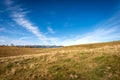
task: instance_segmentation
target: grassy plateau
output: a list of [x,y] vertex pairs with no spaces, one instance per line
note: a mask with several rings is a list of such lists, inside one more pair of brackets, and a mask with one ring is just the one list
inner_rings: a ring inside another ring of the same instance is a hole
[[29,48],[13,47],[9,47],[1,46],[0,49],[0,80],[120,80],[120,41],[116,41],[112,42],[98,43],[91,44],[87,44],[71,46],[56,48]]

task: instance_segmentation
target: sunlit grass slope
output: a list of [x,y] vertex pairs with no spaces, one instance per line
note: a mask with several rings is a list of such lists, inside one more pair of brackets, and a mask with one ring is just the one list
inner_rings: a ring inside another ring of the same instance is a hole
[[49,48],[44,49],[34,48],[27,48],[7,47],[0,47],[0,80],[120,80],[120,41],[115,41],[117,42],[98,43],[94,44],[89,44],[72,46],[57,48],[47,49]]

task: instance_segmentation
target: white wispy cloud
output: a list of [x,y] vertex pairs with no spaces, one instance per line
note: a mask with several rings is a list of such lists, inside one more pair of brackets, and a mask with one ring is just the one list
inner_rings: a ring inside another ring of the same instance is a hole
[[33,38],[30,36],[24,36],[17,38],[12,37],[8,36],[0,36],[0,45],[12,45],[10,44],[19,45],[39,45],[37,44],[41,41],[37,40],[34,41],[35,38]]
[[[98,29],[100,30],[96,30],[92,32],[86,33],[88,34],[77,35],[74,37],[69,37],[71,38],[65,37],[67,38],[61,39],[59,38],[56,42],[56,44],[61,45],[66,45],[64,46],[73,45],[84,44],[91,43],[102,42],[109,41],[118,40],[119,39],[120,41],[120,35],[119,37],[120,33],[113,33],[115,32],[110,30],[109,32],[109,29],[107,29],[103,31],[102,30],[104,29]],[[107,33],[105,32],[108,31]],[[101,32],[103,33],[100,33]]]
[[0,40],[0,43],[3,44],[5,43],[5,40]]
[[24,36],[26,37],[20,37],[19,40],[25,40],[31,38],[27,36],[28,37]]
[[5,33],[13,35],[13,34],[20,35],[29,35],[27,34],[26,33],[15,30],[11,30],[7,29],[4,27],[0,27],[0,33]]
[[[116,13],[116,14],[106,21],[101,22],[101,23],[94,26],[94,27],[97,28],[92,31],[84,34],[74,35],[76,37],[68,37],[64,38],[64,39],[60,37],[61,38],[53,37],[48,37],[43,34],[42,33],[38,27],[39,26],[34,25],[30,20],[26,18],[26,14],[30,11],[26,11],[26,9],[23,9],[20,5],[16,5],[14,1],[12,0],[6,0],[6,4],[8,8],[8,10],[11,12],[11,16],[16,23],[21,26],[25,28],[29,31],[31,32],[40,39],[43,43],[48,44],[68,45],[83,44],[87,43],[100,42],[107,41],[116,40],[120,39],[120,12]],[[11,39],[5,43],[12,41],[10,42],[15,42],[15,44],[21,43],[22,42],[24,44],[32,44],[31,42],[27,43],[29,42],[23,40],[24,38],[25,40],[24,36],[22,40],[22,37],[20,40],[13,40]],[[54,33],[56,32],[50,27],[48,27],[48,32],[53,34]],[[4,39],[5,38],[1,39],[3,41]]]
[[48,38],[44,35],[42,34],[38,28],[38,26],[35,26],[31,21],[26,18],[26,13],[29,11],[23,11],[26,9],[21,8],[21,6],[13,4],[16,3],[12,0],[6,0],[6,4],[8,8],[8,9],[11,13],[11,16],[16,23],[21,26],[25,28],[31,32],[40,39],[43,43],[48,44],[49,38]]
[[102,42],[107,41],[120,40],[120,15],[118,14],[120,14],[119,10],[116,14],[106,21],[102,22],[101,23],[94,26],[95,27],[97,28],[92,31],[84,34],[78,35],[74,36],[76,37],[67,38],[62,41],[63,40],[59,40],[63,42],[60,43],[64,45],[69,45],[84,44],[89,43]]
[[0,26],[0,31],[5,31],[5,28],[1,27]]
[[54,34],[56,32],[50,27],[52,26],[48,26],[47,29],[48,29],[48,33]]

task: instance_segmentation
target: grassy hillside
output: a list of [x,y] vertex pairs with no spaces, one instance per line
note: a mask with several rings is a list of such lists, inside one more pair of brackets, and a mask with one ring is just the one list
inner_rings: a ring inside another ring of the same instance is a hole
[[120,41],[115,41],[117,42],[100,43],[92,44],[88,44],[72,46],[57,48],[47,49],[49,48],[44,49],[34,48],[28,48],[8,47],[0,47],[0,80],[120,80]]

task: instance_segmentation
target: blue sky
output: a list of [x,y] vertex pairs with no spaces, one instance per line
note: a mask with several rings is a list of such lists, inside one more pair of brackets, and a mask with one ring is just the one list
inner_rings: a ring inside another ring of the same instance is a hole
[[6,44],[10,44],[12,43],[16,45],[65,45],[69,45],[84,44],[89,43],[104,42],[109,41],[120,40],[120,0],[0,0],[0,43],[1,45]]

